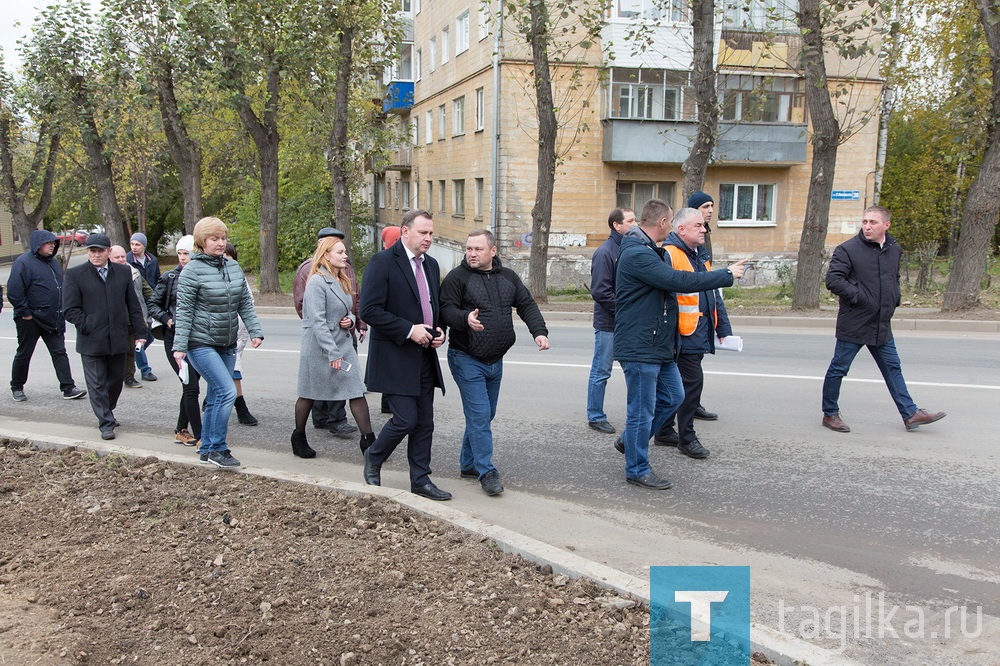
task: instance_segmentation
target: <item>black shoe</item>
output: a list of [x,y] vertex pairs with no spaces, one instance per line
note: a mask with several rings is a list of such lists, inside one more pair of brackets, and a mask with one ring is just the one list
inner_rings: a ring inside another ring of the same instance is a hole
[[452,499],[452,494],[446,491],[441,490],[432,482],[428,480],[425,484],[418,486],[411,486],[411,493],[436,501],[445,501]]
[[619,435],[616,439],[614,445],[615,448],[619,453],[624,455],[625,451],[625,448],[622,435]]
[[484,474],[480,481],[483,491],[489,496],[494,496],[502,493],[505,490],[500,481],[498,471],[494,469]]
[[660,446],[677,446],[679,443],[679,434],[671,427],[665,427],[658,432],[654,438],[654,444]]
[[291,436],[291,443],[294,455],[301,458],[312,458],[316,457],[316,452],[309,445],[304,431],[298,430],[294,430]]
[[658,476],[656,473],[652,471],[643,477],[631,478],[626,479],[628,483],[634,485],[650,489],[659,490],[664,490],[669,489],[673,486],[671,482]]
[[68,400],[78,399],[86,395],[87,391],[74,386],[74,387],[63,392],[63,399]]
[[460,472],[460,477],[466,479],[478,479],[479,475],[475,468],[471,468],[467,469],[462,469]]
[[107,440],[113,440],[116,436],[113,427],[105,427],[100,429],[102,439]]
[[359,444],[362,454],[376,441],[376,436],[374,432],[372,432],[365,434],[361,435]]
[[607,434],[614,434],[617,430],[606,420],[594,421],[588,422],[589,427],[594,430]]
[[330,433],[338,437],[349,439],[353,437],[358,431],[357,427],[345,420],[332,424],[329,429]]
[[377,463],[372,460],[372,456],[366,451],[364,455],[364,467],[363,474],[365,482],[368,485],[381,486],[380,477],[381,463]]
[[238,421],[241,425],[252,426],[257,426],[259,422],[249,411],[245,401],[244,396],[240,395],[235,399],[234,406],[238,416]]
[[150,371],[141,373],[141,377],[143,381],[152,382],[157,381],[157,376]]
[[718,420],[718,414],[716,413],[709,412],[703,407],[699,405],[695,410],[693,416],[696,419],[709,421],[713,421]]
[[709,457],[710,453],[709,450],[704,447],[697,438],[696,438],[689,442],[682,444],[678,444],[677,448],[680,452],[689,457],[697,459],[703,459]]
[[12,397],[15,402],[23,402],[27,400],[26,395],[22,389],[12,389]]
[[124,386],[128,388],[134,388],[132,389],[142,388],[142,384],[133,377],[129,377],[124,380]]

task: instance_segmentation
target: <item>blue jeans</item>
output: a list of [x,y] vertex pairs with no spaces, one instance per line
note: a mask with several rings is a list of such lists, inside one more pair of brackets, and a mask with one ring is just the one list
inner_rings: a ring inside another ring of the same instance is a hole
[[[910,418],[918,410],[907,389],[901,370],[901,363],[893,339],[880,346],[866,345],[875,361],[883,377],[890,394],[896,405],[898,411],[904,420]],[[854,359],[864,345],[837,340],[834,354],[825,377],[822,394],[822,408],[824,415],[829,416],[839,412],[838,402],[843,378],[847,375]]]
[[655,363],[623,362],[621,364],[624,371],[627,391],[627,405],[625,429],[622,436],[625,447],[626,478],[640,478],[647,475],[652,471],[648,460],[649,440],[652,434],[658,431],[679,406],[684,399],[684,388],[678,368],[675,362]]
[[466,425],[460,455],[460,469],[465,470],[474,468],[481,477],[488,472],[495,469],[491,461],[493,449],[493,438],[490,424],[495,416],[503,371],[502,359],[490,364],[485,363],[468,354],[450,347],[447,356],[450,369],[461,395]]
[[134,351],[135,359],[135,364],[141,374],[151,373],[151,367],[148,361],[146,350],[152,343],[153,339],[151,333],[147,338],[141,351]]
[[613,332],[595,330],[594,352],[588,385],[587,402],[587,416],[588,422],[594,422],[608,420],[604,408],[604,402],[607,383],[612,373],[613,357]]
[[236,392],[232,377],[236,359],[236,348],[197,347],[187,351],[187,359],[206,382],[207,386],[203,419],[201,445],[198,452],[204,454],[213,451],[224,451],[229,448],[226,440],[229,420],[236,397]]

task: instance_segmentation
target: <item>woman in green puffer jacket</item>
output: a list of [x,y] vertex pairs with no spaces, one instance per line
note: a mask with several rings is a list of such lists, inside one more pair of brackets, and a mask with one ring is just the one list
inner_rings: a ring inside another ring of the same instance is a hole
[[202,431],[202,439],[199,451],[201,462],[224,468],[238,467],[240,463],[230,452],[227,442],[228,423],[236,397],[236,391],[232,380],[240,318],[250,332],[252,347],[259,347],[264,337],[256,316],[250,291],[240,265],[224,256],[228,234],[225,224],[215,216],[199,220],[194,229],[194,254],[178,280],[177,307],[175,326],[174,355],[179,364],[186,359],[207,382]]

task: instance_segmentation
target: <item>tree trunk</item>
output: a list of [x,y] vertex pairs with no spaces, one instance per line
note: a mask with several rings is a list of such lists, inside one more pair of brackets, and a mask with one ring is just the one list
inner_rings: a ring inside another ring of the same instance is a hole
[[829,222],[829,215],[838,147],[841,139],[840,126],[834,112],[827,82],[822,33],[821,8],[822,0],[800,0],[799,25],[803,38],[801,62],[806,81],[807,102],[813,129],[812,144],[813,148],[812,165],[805,216],[798,255],[795,289],[792,306],[794,310],[819,308],[819,294],[824,258],[824,248]]
[[179,170],[182,188],[183,208],[183,221],[185,233],[192,234],[195,223],[203,217],[202,186],[201,174],[202,156],[199,147],[191,137],[181,116],[175,94],[172,64],[168,61],[163,61],[158,64],[156,75],[157,97],[169,150]]
[[[13,158],[11,126],[8,117],[0,118],[0,190],[0,199],[6,202],[11,213],[13,228],[21,239],[22,247],[28,250],[30,234],[44,217],[51,203],[56,161],[59,150],[61,137],[58,132],[49,136],[48,123],[42,123],[36,141],[34,154],[29,171],[19,186],[14,183]],[[44,165],[44,171],[38,203],[30,213],[25,210],[25,202]]]
[[263,114],[263,120],[259,119],[251,107],[248,97],[237,97],[236,110],[257,148],[260,164],[261,190],[260,225],[260,277],[259,288],[261,293],[280,293],[278,274],[277,222],[278,202],[278,158],[279,136],[277,125],[278,103],[280,88],[280,69],[273,63],[267,77],[268,98]]
[[73,100],[84,146],[88,159],[90,170],[97,196],[99,217],[112,244],[128,247],[128,235],[125,227],[123,215],[117,199],[111,160],[107,153],[96,124],[91,103],[82,88],[82,82],[77,82],[74,87]]
[[349,182],[349,170],[347,162],[349,96],[353,63],[353,28],[344,28],[339,37],[339,57],[336,80],[333,127],[328,139],[328,167],[331,177],[334,199],[334,216],[336,227],[345,233],[344,242],[349,254],[353,258],[353,244],[351,224],[352,216]]
[[[692,0],[693,49],[693,83],[695,91],[698,124],[696,136],[689,155],[682,166],[684,177],[681,207],[685,206],[688,198],[695,192],[703,189],[708,166],[716,143],[719,118],[716,85],[716,74],[714,58],[714,36],[715,0]],[[711,233],[706,235],[705,248],[711,256]]]
[[974,307],[978,304],[980,291],[990,249],[990,244],[1000,217],[1000,200],[996,195],[1000,186],[1000,142],[998,138],[998,119],[1000,115],[1000,13],[991,0],[977,0],[982,25],[990,51],[992,76],[991,112],[987,130],[987,148],[978,173],[970,189],[965,203],[957,249],[952,270],[942,304],[942,311],[951,312]]
[[547,303],[547,275],[548,243],[551,219],[555,177],[556,155],[555,149],[558,126],[554,106],[548,55],[548,15],[545,3],[541,0],[531,0],[530,5],[530,39],[534,72],[537,113],[539,126],[538,131],[537,175],[535,203],[532,209],[532,236],[529,259],[529,272],[530,290],[535,300],[540,303]]

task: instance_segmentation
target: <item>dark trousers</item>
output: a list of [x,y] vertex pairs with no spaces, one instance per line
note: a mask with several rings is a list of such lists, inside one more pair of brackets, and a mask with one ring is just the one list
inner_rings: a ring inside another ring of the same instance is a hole
[[387,460],[405,436],[407,439],[407,455],[409,464],[411,485],[415,486],[427,484],[431,472],[430,463],[434,424],[433,405],[435,372],[433,355],[434,350],[426,350],[424,355],[418,396],[407,396],[395,394],[387,394],[392,416],[386,423],[367,453],[372,457],[373,462],[381,463]]
[[703,354],[680,354],[677,362],[685,392],[685,397],[676,413],[677,429],[680,443],[685,444],[698,438],[694,428],[694,413],[700,404],[704,383],[704,376],[702,366]]
[[[182,384],[182,392],[180,400],[177,424],[174,432],[189,428],[191,435],[197,439],[201,439],[202,424],[201,417],[201,408],[199,402],[200,386],[199,388],[200,375],[189,362],[188,364],[189,380],[187,384]],[[179,370],[179,366],[173,356],[173,340],[172,329],[167,329],[172,332],[164,336],[164,346],[167,358],[176,378]]]
[[340,422],[347,421],[346,410],[346,401],[325,401],[315,400],[311,411],[313,424],[317,428],[329,428]]
[[65,346],[64,332],[53,333],[47,331],[37,324],[33,318],[26,320],[18,316],[15,321],[18,344],[13,360],[10,385],[12,390],[23,390],[28,377],[30,362],[39,338],[43,340],[49,352],[62,391],[65,392],[75,387]]
[[113,412],[117,405],[123,386],[126,353],[121,354],[97,356],[81,355],[82,362],[90,403],[102,429],[113,427],[116,422]]

